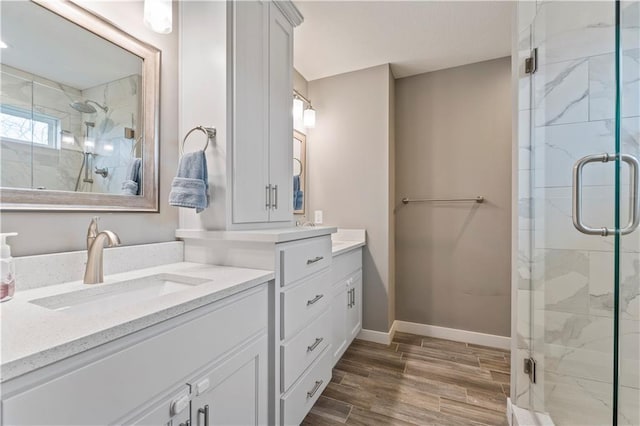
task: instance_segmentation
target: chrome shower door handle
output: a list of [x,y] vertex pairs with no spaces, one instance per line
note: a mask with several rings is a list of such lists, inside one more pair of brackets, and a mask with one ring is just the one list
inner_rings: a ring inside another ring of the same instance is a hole
[[620,232],[623,236],[631,233],[638,228],[640,221],[640,196],[639,192],[640,184],[640,164],[637,158],[627,154],[620,154],[620,160],[625,162],[629,165],[631,174],[630,189],[630,197],[629,201],[630,205],[629,210],[629,222],[626,227],[622,228]]
[[[610,155],[606,153],[586,156],[578,160],[574,166],[573,171],[573,191],[572,189],[573,201],[572,215],[574,227],[581,232],[588,235],[596,235],[607,236],[611,234],[611,230],[606,227],[598,228],[593,228],[584,224],[582,220],[582,173],[585,166],[590,163],[597,162],[606,163],[617,159],[618,155]],[[626,227],[621,229],[620,232],[623,235],[631,234],[637,228],[640,223],[640,198],[638,191],[640,184],[640,164],[636,158],[627,154],[620,154],[619,159],[629,165],[631,174],[630,191],[630,217],[629,222]]]
[[585,166],[590,163],[597,162],[607,163],[612,158],[609,154],[605,153],[603,154],[596,154],[583,157],[576,162],[573,168],[572,206],[572,215],[573,223],[576,229],[581,232],[588,235],[597,235],[606,236],[610,233],[609,229],[605,227],[601,228],[593,228],[586,225],[582,222],[582,173]]

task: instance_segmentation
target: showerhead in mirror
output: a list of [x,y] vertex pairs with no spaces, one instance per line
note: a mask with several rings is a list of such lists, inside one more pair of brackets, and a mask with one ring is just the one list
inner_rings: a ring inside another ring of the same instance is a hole
[[84,113],[89,113],[89,114],[97,112],[96,108],[89,103],[95,104],[99,108],[106,113],[108,111],[108,107],[100,104],[92,100],[86,100],[84,101],[76,101],[69,104],[73,109],[79,112]]

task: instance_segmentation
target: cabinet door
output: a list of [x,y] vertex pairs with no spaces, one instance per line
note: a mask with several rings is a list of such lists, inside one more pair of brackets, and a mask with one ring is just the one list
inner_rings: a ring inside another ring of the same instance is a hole
[[346,281],[342,281],[341,283],[334,286],[333,300],[331,305],[332,339],[333,365],[336,364],[344,352],[347,346],[347,314],[349,299],[349,295],[347,289],[347,285]]
[[293,30],[291,25],[275,4],[271,2],[269,34],[269,167],[270,183],[272,187],[272,208],[270,212],[270,222],[276,222],[293,221],[293,130],[292,103],[293,37]]
[[268,196],[269,172],[268,166],[269,156],[268,139],[269,125],[268,121],[269,95],[268,56],[269,2],[255,1],[240,1],[231,3],[234,11],[233,54],[233,132],[232,136],[233,144],[232,160],[233,164],[233,208],[232,217],[233,223],[246,223],[267,222],[269,218]]
[[361,329],[362,315],[362,274],[359,273],[350,279],[351,281],[349,291],[351,294],[351,301],[350,306],[347,311],[347,331],[349,340],[349,344],[357,336]]
[[121,424],[129,424],[137,426],[186,426],[190,418],[190,405],[189,390],[188,386],[184,385],[181,390],[168,398],[155,405],[152,409],[138,417],[130,420],[123,421]]
[[267,335],[263,334],[251,344],[239,350],[225,360],[216,364],[209,372],[191,383],[194,397],[191,402],[192,418],[191,426],[236,425],[248,426],[266,424],[268,416],[267,410],[268,398],[268,344]]

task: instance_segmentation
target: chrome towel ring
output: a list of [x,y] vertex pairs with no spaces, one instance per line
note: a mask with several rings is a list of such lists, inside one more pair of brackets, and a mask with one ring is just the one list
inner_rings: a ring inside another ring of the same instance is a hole
[[207,137],[206,143],[202,151],[206,151],[210,140],[216,138],[216,128],[212,127],[198,126],[191,129],[185,136],[182,143],[180,151],[181,155],[185,154],[184,153],[184,146],[188,138],[194,131],[198,130],[204,133]]

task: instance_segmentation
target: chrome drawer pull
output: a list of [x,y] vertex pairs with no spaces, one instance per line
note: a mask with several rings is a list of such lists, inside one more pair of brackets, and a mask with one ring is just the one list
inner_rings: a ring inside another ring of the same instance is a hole
[[307,398],[312,398],[321,386],[323,384],[323,380],[320,380],[315,382],[315,386],[314,387],[311,391],[307,392]]
[[307,260],[307,265],[309,265],[317,262],[324,259],[324,257],[322,256],[318,256],[313,259],[311,259]]
[[312,300],[308,300],[307,302],[307,306],[313,305],[314,304],[318,301],[323,298],[323,294],[319,294],[321,295],[316,295]]
[[272,208],[277,210],[278,208],[278,185],[274,185],[272,189],[273,193],[273,197]]
[[311,352],[316,349],[316,347],[324,340],[321,336],[321,338],[316,338],[314,344],[313,344],[307,348],[307,352]]
[[268,211],[271,207],[271,185],[266,185],[265,188],[265,198],[266,204],[265,206]]
[[198,417],[200,414],[204,414],[204,426],[209,426],[209,405],[205,405],[204,408],[199,408],[198,411]]

